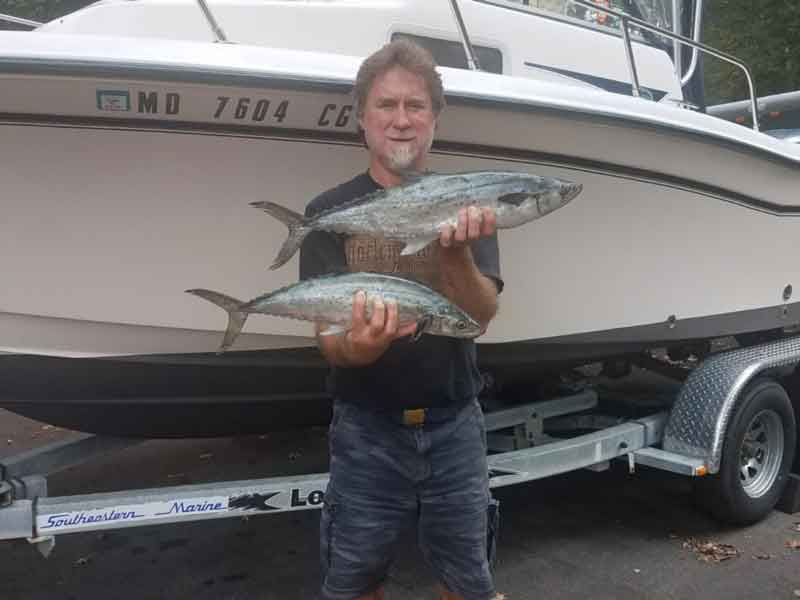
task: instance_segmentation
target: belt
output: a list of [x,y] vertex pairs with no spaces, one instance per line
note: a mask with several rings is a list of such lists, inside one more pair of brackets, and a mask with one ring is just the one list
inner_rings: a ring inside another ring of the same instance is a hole
[[382,410],[360,404],[350,404],[346,401],[338,399],[336,403],[340,402],[344,405],[350,405],[361,411],[383,418],[387,418],[400,425],[411,427],[419,427],[439,424],[454,418],[469,405],[469,402],[459,403],[454,405],[400,409],[392,409]]
[[402,421],[405,426],[416,426],[418,427],[424,425],[427,413],[427,409],[423,408],[419,408],[415,409],[406,409],[402,411]]

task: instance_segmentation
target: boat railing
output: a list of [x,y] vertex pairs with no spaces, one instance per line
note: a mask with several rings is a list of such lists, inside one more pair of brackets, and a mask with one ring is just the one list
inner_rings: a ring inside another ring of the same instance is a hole
[[225,34],[213,15],[213,14],[205,0],[197,0],[197,2],[216,38],[216,41],[222,43],[230,43]]
[[[735,57],[731,55],[676,33],[652,25],[645,21],[622,12],[599,5],[587,0],[569,0],[579,5],[606,13],[619,19],[629,71],[630,72],[633,96],[641,97],[637,70],[628,29],[630,24],[668,38],[737,66],[744,72],[747,82],[750,96],[749,100],[753,118],[753,129],[759,132],[759,124],[757,110],[757,99],[752,75],[746,64]],[[690,72],[694,71],[694,63],[690,68]],[[686,84],[682,79],[681,83]]]
[[41,26],[43,23],[27,19],[16,17],[9,15],[4,14],[0,14],[0,22],[7,22],[11,23],[30,27],[35,28]]
[[[587,0],[568,0],[589,9],[601,12],[619,19],[622,36],[632,87],[632,96],[642,97],[636,65],[628,26],[632,25],[672,40],[677,44],[676,48],[682,44],[695,49],[687,72],[682,78],[679,69],[676,65],[676,73],[682,87],[695,72],[698,50],[730,63],[738,67],[745,73],[750,97],[749,101],[753,118],[753,130],[760,131],[756,102],[757,98],[751,73],[747,65],[735,57],[694,40],[651,24],[646,21]],[[458,0],[450,0],[451,5],[469,64],[470,69],[479,69],[475,53],[468,36],[458,5]],[[696,20],[694,36],[699,38],[699,16]],[[483,0],[492,5],[492,0]]]
[[[703,0],[695,0],[695,15],[693,21],[694,25],[693,30],[692,41],[699,42],[702,26]],[[681,78],[681,85],[685,86],[693,76],[696,70],[698,59],[698,48],[693,48],[691,60],[686,72]],[[676,60],[676,69],[679,76],[681,76],[681,66],[680,61]],[[677,0],[673,1],[677,4]],[[677,14],[677,7],[675,11]]]

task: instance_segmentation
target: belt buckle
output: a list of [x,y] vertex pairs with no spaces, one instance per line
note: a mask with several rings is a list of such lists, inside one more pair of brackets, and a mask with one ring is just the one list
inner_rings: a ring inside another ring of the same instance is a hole
[[425,420],[426,413],[426,409],[422,408],[417,409],[411,409],[403,410],[403,421],[404,425],[409,426],[420,426],[424,424]]

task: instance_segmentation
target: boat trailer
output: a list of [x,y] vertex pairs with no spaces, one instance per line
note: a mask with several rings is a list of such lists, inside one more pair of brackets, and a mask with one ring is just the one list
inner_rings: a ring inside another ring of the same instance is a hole
[[[789,513],[800,512],[800,474],[791,472],[797,443],[797,419],[800,399],[791,400],[779,380],[793,372],[800,359],[800,336],[713,355],[692,371],[670,408],[634,419],[598,414],[599,398],[595,390],[587,389],[562,397],[492,411],[485,414],[490,487],[498,488],[584,468],[603,471],[615,460],[626,461],[632,473],[638,464],[696,478],[707,508],[718,517],[736,523],[754,523],[776,507]],[[137,444],[145,440],[82,435],[76,439],[60,442],[0,460],[0,540],[27,539],[46,557],[53,549],[56,536],[63,534],[221,518],[242,517],[321,508],[329,474],[323,473],[56,497],[48,497],[46,476],[96,456]],[[582,432],[574,437],[563,437],[566,432]]]

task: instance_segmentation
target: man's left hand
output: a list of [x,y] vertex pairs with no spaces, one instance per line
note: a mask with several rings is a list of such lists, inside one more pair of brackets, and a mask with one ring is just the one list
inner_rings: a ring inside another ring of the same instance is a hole
[[496,215],[493,209],[470,206],[459,211],[457,227],[444,226],[440,234],[439,266],[442,278],[442,289],[445,295],[468,313],[485,328],[497,312],[497,287],[494,281],[482,274],[476,264],[469,244],[483,237],[495,235],[496,229]]
[[463,246],[482,237],[492,236],[496,231],[496,216],[494,210],[490,208],[481,209],[475,206],[459,209],[458,218],[458,223],[456,227],[448,226],[442,228],[440,235],[440,245],[445,248],[453,248]]

